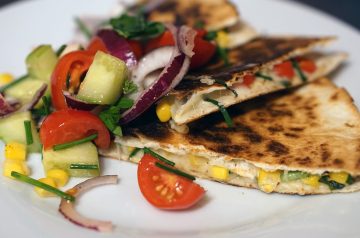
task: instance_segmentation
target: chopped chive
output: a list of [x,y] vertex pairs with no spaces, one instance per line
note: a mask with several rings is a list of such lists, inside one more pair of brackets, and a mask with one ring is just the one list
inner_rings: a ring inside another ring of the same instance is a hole
[[50,103],[48,97],[44,96],[43,95],[42,99],[44,107],[44,111],[45,115],[46,116],[50,114]]
[[92,35],[92,33],[88,28],[81,20],[80,18],[75,18],[75,21],[80,30],[87,38],[87,39],[91,39]]
[[129,158],[130,158],[134,157],[141,149],[142,148],[136,148],[130,153]]
[[169,160],[158,154],[146,147],[142,150],[144,150],[144,153],[149,154],[161,161],[171,166],[174,166],[175,164],[175,163]]
[[228,86],[225,81],[218,79],[213,80],[218,84],[219,84],[225,87],[226,89],[231,91],[235,96],[236,97],[238,96],[237,92],[233,89]]
[[33,139],[31,127],[31,122],[30,120],[26,120],[25,122],[24,120],[24,125],[26,137],[26,141],[27,145],[31,145],[33,143]]
[[195,180],[196,178],[193,176],[184,172],[179,170],[172,167],[169,167],[158,162],[155,162],[155,165],[158,167],[167,171],[175,174],[186,178],[191,180]]
[[262,78],[265,80],[273,81],[272,80],[274,79],[272,77],[265,75],[259,72],[258,72],[254,74],[256,75],[254,76]]
[[68,45],[64,44],[63,45],[62,44],[56,52],[56,55],[59,57],[64,51],[67,46]]
[[58,196],[62,198],[70,201],[73,202],[75,201],[75,197],[47,184],[41,182],[25,175],[19,173],[15,171],[11,171],[11,176],[21,181],[35,186],[41,188]]
[[301,79],[303,82],[307,82],[307,78],[301,69],[297,61],[293,59],[291,59],[292,65],[299,75]]
[[24,75],[18,78],[2,87],[0,87],[0,93],[2,93],[6,90],[15,85],[19,83],[29,77],[28,76],[27,74],[25,75]]
[[224,63],[225,66],[229,66],[230,64],[229,62],[227,49],[223,48],[224,47],[217,46],[217,53],[220,58],[221,58]]
[[233,127],[233,122],[229,114],[224,106],[219,103],[219,102],[213,99],[209,98],[208,98],[203,99],[207,102],[211,103],[218,107],[223,116],[226,123],[228,127]]
[[70,169],[80,169],[93,170],[97,170],[99,168],[98,165],[86,164],[71,164],[70,167]]
[[60,144],[53,146],[53,150],[55,151],[65,149],[81,144],[94,140],[96,137],[97,139],[98,134],[94,134],[87,137],[74,141],[62,144]]

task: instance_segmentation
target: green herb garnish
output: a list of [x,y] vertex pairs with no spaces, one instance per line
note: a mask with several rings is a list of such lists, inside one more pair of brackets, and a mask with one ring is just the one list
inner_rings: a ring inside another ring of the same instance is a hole
[[19,173],[15,171],[11,171],[11,176],[18,180],[35,186],[41,188],[58,196],[69,201],[73,202],[75,201],[75,197],[47,184],[41,182],[25,175]]
[[146,147],[143,149],[145,154],[149,154],[154,157],[163,162],[171,166],[174,166],[175,164],[175,163],[167,159],[153,151]]
[[346,183],[350,185],[354,183],[355,181],[353,177],[349,174],[347,179],[346,182]]
[[118,17],[110,19],[110,24],[115,31],[120,35],[126,38],[131,39],[135,38],[140,39],[147,39],[155,37],[161,34],[165,31],[165,27],[162,23],[156,22],[150,22],[146,21],[144,15],[140,14],[133,16],[127,14],[123,14]]
[[222,47],[218,46],[217,46],[216,50],[218,55],[222,60],[223,61],[225,66],[229,66],[230,65],[228,55],[228,50]]
[[137,85],[132,81],[127,79],[126,79],[124,83],[123,89],[123,93],[126,95],[136,92],[138,89]]
[[298,63],[295,59],[291,59],[291,61],[292,65],[300,77],[303,82],[307,82],[307,78],[301,69]]
[[56,52],[56,55],[59,57],[64,51],[67,46],[68,45],[64,44],[63,45],[62,44]]
[[99,168],[98,165],[86,164],[71,164],[70,167],[70,169],[78,169],[93,170],[97,170]]
[[27,145],[31,145],[33,142],[33,138],[31,126],[31,122],[30,120],[26,120],[25,122],[24,120],[24,125],[26,137],[26,141]]
[[209,31],[204,37],[204,39],[208,41],[212,41],[216,39],[217,35],[217,32],[215,31]]
[[345,185],[332,180],[331,181],[328,173],[325,174],[320,177],[319,182],[323,183],[329,186],[330,190],[336,190],[341,189],[345,187]]
[[0,87],[0,93],[2,93],[6,90],[15,85],[21,82],[27,78],[28,78],[29,75],[25,74],[27,75],[24,75],[22,76],[17,79],[16,79],[9,83],[4,86]]
[[141,152],[141,148],[136,148],[130,153],[129,158],[130,158],[134,157],[140,150]]
[[203,29],[205,25],[205,23],[203,21],[199,20],[197,20],[194,25],[194,28],[197,29]]
[[223,116],[226,123],[228,127],[233,127],[233,122],[229,114],[224,106],[217,101],[213,99],[209,98],[207,98],[203,99],[207,102],[211,103],[218,107]]
[[272,77],[265,75],[259,72],[258,72],[254,74],[256,75],[254,76],[258,77],[262,78],[262,79],[271,81],[274,79]]
[[172,167],[169,167],[158,162],[155,162],[155,165],[158,167],[167,171],[175,174],[186,178],[191,180],[195,180],[196,178],[193,176],[184,172],[179,170]]
[[238,96],[237,92],[233,89],[228,86],[225,81],[218,79],[214,79],[215,83],[219,84],[225,87],[226,89],[231,91],[235,96],[236,97]]
[[79,140],[74,141],[62,144],[60,144],[53,146],[53,150],[56,151],[65,149],[78,145],[88,142],[89,142],[97,138],[98,134],[94,134],[87,137],[83,138]]
[[50,114],[51,112],[51,99],[49,97],[45,96],[43,96],[42,99],[43,105],[39,108],[32,109],[31,112],[35,115],[39,117],[44,116],[46,116]]
[[75,21],[80,30],[86,38],[90,40],[92,37],[92,33],[84,23],[85,22],[82,22],[80,18],[75,18]]
[[290,81],[286,81],[284,80],[280,82],[285,88],[287,88],[291,87],[291,82]]

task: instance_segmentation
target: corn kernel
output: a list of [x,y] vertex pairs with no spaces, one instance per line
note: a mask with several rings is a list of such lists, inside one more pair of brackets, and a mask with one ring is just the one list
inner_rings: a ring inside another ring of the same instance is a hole
[[10,178],[14,178],[11,176],[11,172],[14,171],[22,174],[27,175],[29,174],[29,170],[25,162],[17,160],[5,160],[4,165],[3,171],[3,175]]
[[267,171],[260,169],[258,175],[257,180],[259,188],[263,191],[267,193],[270,193],[274,191],[277,186],[280,182],[280,178],[281,172],[277,170],[278,171]]
[[218,166],[212,166],[211,169],[211,173],[212,177],[216,178],[214,179],[222,180],[224,181],[228,179],[229,175],[229,170],[226,168]]
[[68,173],[64,170],[60,169],[52,169],[48,171],[47,172],[47,178],[50,178],[54,180],[56,184],[57,187],[61,187],[65,186],[68,182],[69,181],[69,177]]
[[7,73],[1,73],[0,76],[0,86],[3,86],[11,82],[11,80],[12,82],[14,78],[11,74]]
[[[34,189],[37,194],[42,197],[50,197],[55,196],[54,194],[47,191],[39,187],[35,187]],[[42,178],[37,180],[48,185],[53,186],[51,187],[56,187],[56,185],[55,181],[51,178],[50,178],[46,177],[48,178]]]
[[227,47],[229,43],[229,38],[228,33],[227,33],[224,31],[219,31],[217,34],[216,41],[219,46],[223,48],[227,48]]
[[319,182],[320,176],[316,175],[309,175],[311,176],[302,179],[303,183],[311,186],[316,188],[319,187]]
[[128,146],[127,145],[127,149],[129,153],[133,152],[133,151],[135,148],[136,147]]
[[16,142],[12,142],[5,145],[5,158],[10,160],[14,160],[25,161],[26,159],[26,145]]
[[346,184],[349,174],[344,172],[331,172],[329,176],[330,180],[336,181],[337,182],[341,184]]
[[161,122],[166,122],[170,120],[172,115],[171,114],[171,107],[168,101],[167,100],[163,100],[158,103],[156,107],[156,112],[157,116]]

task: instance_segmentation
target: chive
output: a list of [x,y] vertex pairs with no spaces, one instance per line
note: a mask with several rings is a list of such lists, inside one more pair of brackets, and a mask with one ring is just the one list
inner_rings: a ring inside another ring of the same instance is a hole
[[134,157],[141,149],[142,148],[136,148],[130,153],[129,158],[130,158]]
[[33,143],[33,139],[31,127],[31,122],[30,120],[26,120],[25,122],[24,120],[24,125],[26,137],[26,141],[27,145],[31,145]]
[[86,25],[82,22],[80,18],[75,18],[75,23],[76,21],[77,25],[82,33],[88,38],[86,39],[91,39],[92,35],[91,31],[88,29]]
[[80,169],[93,170],[97,170],[99,168],[98,165],[86,164],[71,164],[70,167],[70,169]]
[[258,72],[254,74],[256,75],[254,76],[262,78],[265,80],[273,81],[271,80],[273,80],[272,77],[265,75],[259,72]]
[[213,99],[209,98],[208,98],[203,99],[207,102],[211,103],[218,107],[223,116],[226,123],[228,127],[233,127],[233,122],[229,114],[224,106],[219,103],[219,102]]
[[191,180],[195,180],[195,177],[191,175],[179,170],[172,167],[169,167],[158,162],[155,162],[155,165],[158,167],[167,171],[175,174],[186,178]]
[[217,46],[217,53],[219,57],[223,60],[225,66],[229,66],[230,64],[229,62],[227,49],[223,48],[219,46]]
[[146,147],[144,147],[144,153],[149,154],[161,161],[171,166],[174,166],[175,164],[175,163],[169,160],[158,154]]
[[292,65],[299,75],[302,81],[305,82],[307,81],[307,78],[301,69],[297,61],[293,59],[291,59]]
[[63,45],[62,44],[56,52],[56,55],[59,57],[64,51],[67,46],[68,45],[64,44]]
[[48,97],[44,96],[43,95],[42,99],[44,107],[44,111],[45,115],[46,116],[50,114],[50,103]]
[[60,144],[53,146],[53,150],[55,151],[65,149],[81,144],[94,140],[96,137],[97,139],[98,134],[94,134],[87,137],[74,141],[62,144]]
[[24,75],[18,78],[2,87],[0,87],[0,93],[2,93],[6,90],[15,85],[19,83],[27,78],[28,78],[29,75],[25,74],[27,75]]
[[233,89],[228,86],[225,81],[218,79],[213,80],[218,84],[219,84],[225,87],[226,89],[231,91],[235,96],[236,97],[238,96],[237,92]]
[[287,81],[284,80],[284,81],[279,82],[286,88],[292,87],[291,86],[291,82]]
[[43,189],[56,195],[57,195],[62,198],[70,201],[73,202],[75,201],[75,197],[47,184],[41,182],[25,175],[19,173],[15,171],[11,171],[11,176],[21,181],[35,186]]

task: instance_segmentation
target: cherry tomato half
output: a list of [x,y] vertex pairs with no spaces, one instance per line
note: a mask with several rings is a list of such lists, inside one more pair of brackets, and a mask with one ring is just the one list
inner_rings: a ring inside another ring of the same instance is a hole
[[90,112],[71,109],[66,109],[64,110],[56,111],[51,114],[45,119],[40,128],[40,139],[45,149],[53,147],[54,145],[61,144],[81,139],[96,133],[98,134],[97,138],[94,141],[97,146],[105,149],[109,147],[110,143],[110,136],[109,132],[106,127],[100,119],[96,116]]
[[299,65],[301,69],[302,70],[307,73],[314,73],[316,69],[317,68],[315,63],[314,62],[314,61],[306,59],[302,59],[301,61],[300,59]]
[[285,61],[281,63],[274,66],[274,70],[276,74],[282,77],[284,77],[290,79],[294,77],[295,73],[293,66],[291,61]]
[[146,153],[139,163],[137,173],[139,186],[142,193],[146,200],[154,206],[161,209],[174,210],[186,209],[197,203],[205,194],[205,190],[199,185],[188,179],[169,172],[156,166],[155,163],[159,161]]

